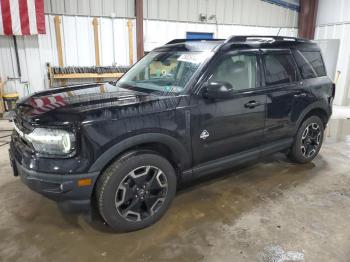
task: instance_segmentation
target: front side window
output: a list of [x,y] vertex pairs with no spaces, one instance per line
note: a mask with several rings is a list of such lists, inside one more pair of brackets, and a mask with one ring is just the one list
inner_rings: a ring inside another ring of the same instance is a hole
[[289,83],[297,81],[297,73],[294,64],[292,56],[289,54],[268,54],[264,56],[265,65],[266,71],[266,85],[275,85]]
[[185,51],[181,52],[180,51],[158,52],[155,51],[148,54],[128,71],[118,82],[116,86],[131,88],[139,88],[146,89],[150,91],[175,92],[181,92],[200,66],[212,55],[212,52],[189,52]]
[[322,54],[318,51],[304,51],[296,50],[294,53],[295,58],[299,69],[303,78],[306,79],[324,76],[326,75],[326,72],[321,55]]
[[257,59],[255,55],[247,55],[238,55],[228,56],[223,59],[216,68],[209,79],[210,82],[225,82],[231,84],[234,90],[242,90],[246,89],[255,88],[257,83]]

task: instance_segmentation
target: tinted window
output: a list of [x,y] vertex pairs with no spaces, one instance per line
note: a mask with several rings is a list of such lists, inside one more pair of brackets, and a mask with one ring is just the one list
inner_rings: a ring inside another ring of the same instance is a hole
[[232,56],[229,56],[223,59],[216,68],[211,76],[209,81],[214,82],[226,82],[231,84],[235,90],[240,90],[252,88],[256,88],[257,78],[257,59],[255,55],[236,55]]
[[298,50],[294,52],[296,61],[299,69],[303,78],[313,78],[317,77],[324,76],[326,75],[326,71],[322,60],[321,53],[317,51],[300,51]]
[[214,54],[211,52],[194,52],[172,51],[163,52],[153,51],[145,56],[136,64],[119,80],[117,85],[124,88],[138,88],[147,89],[151,91],[176,92],[181,92],[199,68],[207,59]]
[[297,76],[296,69],[294,65],[292,56],[288,54],[269,54],[264,56],[265,60],[266,72],[266,85],[273,85],[293,82],[297,80]]

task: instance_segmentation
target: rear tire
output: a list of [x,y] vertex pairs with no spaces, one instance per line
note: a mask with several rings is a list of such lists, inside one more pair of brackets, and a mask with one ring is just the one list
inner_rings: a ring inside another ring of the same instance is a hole
[[97,183],[96,189],[97,207],[102,217],[109,226],[118,231],[125,232],[138,230],[150,226],[162,217],[169,207],[176,193],[176,185],[177,181],[175,171],[169,161],[154,152],[146,151],[144,152],[134,152],[126,154],[121,157],[109,166],[99,179]]
[[317,116],[311,116],[305,120],[300,126],[294,139],[293,144],[288,154],[288,158],[294,162],[301,163],[306,163],[312,161],[317,155],[322,145],[324,134],[324,125],[321,119]]

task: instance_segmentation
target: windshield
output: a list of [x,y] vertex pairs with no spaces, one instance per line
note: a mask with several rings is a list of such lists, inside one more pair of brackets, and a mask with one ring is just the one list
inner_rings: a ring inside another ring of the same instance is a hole
[[196,71],[212,53],[210,52],[187,52],[183,51],[165,52],[159,52],[155,51],[148,54],[130,69],[118,82],[117,86],[130,88],[131,87],[146,89],[153,91],[172,92],[181,92],[189,81]]

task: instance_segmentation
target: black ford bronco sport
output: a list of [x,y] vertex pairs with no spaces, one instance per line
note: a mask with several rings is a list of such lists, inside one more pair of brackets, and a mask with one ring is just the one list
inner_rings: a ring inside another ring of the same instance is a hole
[[19,175],[30,188],[68,207],[85,208],[95,203],[103,219],[114,229],[125,231],[141,229],[159,220],[169,207],[180,181],[187,178],[197,177],[273,153],[283,151],[295,162],[304,163],[312,160],[318,153],[321,147],[325,128],[331,114],[335,87],[327,75],[319,47],[311,41],[288,37],[264,36],[233,36],[226,40],[174,40],[163,46],[155,49],[138,62],[116,83],[102,83],[70,86],[36,93],[18,102],[14,122],[15,126],[10,147],[10,158],[15,176]]

